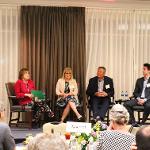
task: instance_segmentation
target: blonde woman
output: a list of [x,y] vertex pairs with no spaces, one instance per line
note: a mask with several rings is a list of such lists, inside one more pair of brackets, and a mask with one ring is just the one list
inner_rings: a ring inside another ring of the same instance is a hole
[[78,95],[78,89],[77,84],[75,79],[73,79],[73,75],[72,70],[71,68],[65,68],[63,72],[63,74],[62,78],[59,79],[56,85],[56,93],[58,96],[57,105],[61,107],[65,107],[64,112],[63,110],[63,114],[61,118],[61,122],[64,122],[65,118],[66,118],[70,111],[70,109],[72,109],[76,115],[79,121],[83,120],[82,119],[82,117],[77,110],[76,105],[77,107],[79,103],[78,102],[78,98],[77,93]]

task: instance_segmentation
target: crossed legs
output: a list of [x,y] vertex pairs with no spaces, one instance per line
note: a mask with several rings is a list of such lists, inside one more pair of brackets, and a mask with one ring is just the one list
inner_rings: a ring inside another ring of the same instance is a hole
[[61,122],[63,122],[69,113],[71,108],[73,110],[77,117],[78,118],[82,117],[81,116],[78,111],[74,102],[69,101],[65,108],[63,112],[63,114],[61,118]]

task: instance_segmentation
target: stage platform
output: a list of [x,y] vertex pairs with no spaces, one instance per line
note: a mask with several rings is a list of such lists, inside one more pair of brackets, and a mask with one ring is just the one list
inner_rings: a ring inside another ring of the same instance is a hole
[[13,136],[15,140],[15,142],[16,144],[21,143],[24,141],[27,135],[32,134],[34,136],[37,134],[42,132],[42,128],[35,129],[21,128],[11,128],[11,131]]

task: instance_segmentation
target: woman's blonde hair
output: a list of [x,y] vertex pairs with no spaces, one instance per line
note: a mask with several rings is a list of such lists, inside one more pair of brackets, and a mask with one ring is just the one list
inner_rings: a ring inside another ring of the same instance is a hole
[[64,140],[59,136],[57,135],[52,134],[40,133],[41,134],[37,134],[29,143],[27,147],[27,150],[61,150],[59,149],[64,150],[68,150],[68,147]]
[[117,104],[113,106],[110,112],[110,120],[115,122],[120,125],[123,125],[128,123],[129,119],[129,114],[127,110],[123,105]]
[[65,68],[64,68],[62,77],[64,80],[65,76],[66,71],[67,72],[71,73],[71,79],[73,79],[73,73],[71,68],[67,67]]

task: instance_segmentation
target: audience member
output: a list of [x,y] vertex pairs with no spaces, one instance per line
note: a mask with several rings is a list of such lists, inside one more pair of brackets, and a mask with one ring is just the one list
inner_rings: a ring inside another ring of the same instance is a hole
[[99,141],[97,147],[98,150],[130,150],[131,145],[134,141],[135,143],[135,136],[129,133],[126,126],[128,122],[129,116],[129,114],[125,107],[119,104],[117,104],[113,106],[110,112],[110,124],[108,128],[108,130],[100,132],[100,136]]
[[69,150],[67,144],[65,142],[60,136],[52,134],[48,135],[50,134],[41,133],[39,134],[37,134],[29,143],[27,147],[27,150]]
[[0,150],[15,150],[15,142],[12,136],[9,126],[5,123],[4,124],[5,116],[5,110],[4,106],[0,101]]

